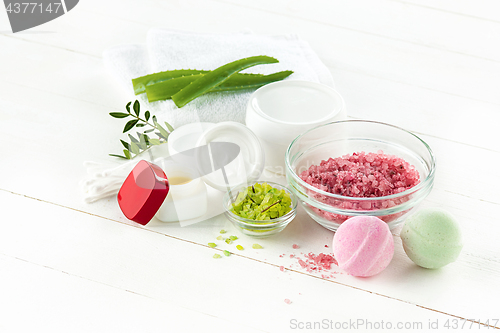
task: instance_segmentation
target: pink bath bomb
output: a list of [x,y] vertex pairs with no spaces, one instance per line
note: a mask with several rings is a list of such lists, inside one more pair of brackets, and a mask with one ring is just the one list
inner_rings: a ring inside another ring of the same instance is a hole
[[392,259],[394,251],[394,246],[393,237],[387,224],[379,218],[371,216],[357,216],[348,219],[340,225],[335,234],[333,240],[333,250],[334,256],[338,263],[339,267],[351,275],[355,276],[364,277],[372,276],[379,273],[387,267]]

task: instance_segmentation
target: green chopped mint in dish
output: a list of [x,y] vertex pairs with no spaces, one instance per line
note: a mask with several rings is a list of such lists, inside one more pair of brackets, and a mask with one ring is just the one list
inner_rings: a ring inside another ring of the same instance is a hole
[[239,193],[235,201],[232,205],[231,212],[241,217],[252,220],[261,221],[274,219],[285,215],[292,210],[291,206],[292,202],[290,194],[283,190],[275,188],[265,182],[261,184],[257,183],[244,189],[243,191]]

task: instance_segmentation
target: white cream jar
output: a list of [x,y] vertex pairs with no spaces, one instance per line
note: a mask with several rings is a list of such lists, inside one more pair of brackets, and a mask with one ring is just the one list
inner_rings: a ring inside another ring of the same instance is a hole
[[266,169],[284,175],[285,171],[285,152],[292,141],[298,136],[308,130],[320,125],[345,119],[345,104],[341,95],[335,90],[325,85],[308,81],[290,80],[285,80],[266,85],[256,90],[252,95],[247,106],[246,119],[246,124],[258,137],[264,149],[266,158]]
[[195,176],[196,172],[184,168],[182,169],[177,166],[170,165],[161,161],[155,161],[165,172],[168,176],[169,190],[168,194],[155,216],[162,222],[173,222],[189,220],[203,216],[207,211],[207,189],[205,184],[200,178]]

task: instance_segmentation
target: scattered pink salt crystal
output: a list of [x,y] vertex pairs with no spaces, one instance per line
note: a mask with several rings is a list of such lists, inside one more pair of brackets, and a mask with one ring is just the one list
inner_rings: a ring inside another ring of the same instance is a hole
[[294,243],[292,247],[295,249],[298,249],[299,247],[299,245],[295,244]]
[[281,266],[279,267],[281,271],[284,271],[285,270],[284,266]]
[[286,304],[290,304],[293,302],[289,299],[285,299],[284,301]]
[[[337,262],[333,256],[328,254],[321,253],[317,255],[311,252],[304,256],[305,260],[299,259],[298,260],[299,265],[308,272],[317,272],[331,270],[333,264],[338,265]],[[322,277],[326,278],[330,276],[323,274]]]

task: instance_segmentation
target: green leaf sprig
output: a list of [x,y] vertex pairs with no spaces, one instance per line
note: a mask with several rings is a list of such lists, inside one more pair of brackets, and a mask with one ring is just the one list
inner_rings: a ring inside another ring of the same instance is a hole
[[[126,159],[131,159],[147,149],[154,145],[159,145],[167,142],[169,135],[174,129],[169,123],[164,122],[166,128],[160,125],[157,120],[156,116],[151,117],[150,111],[146,111],[143,118],[141,118],[140,111],[140,104],[138,100],[136,100],[133,105],[130,101],[126,106],[127,113],[123,112],[111,112],[110,115],[115,118],[123,118],[132,117],[133,119],[128,121],[124,126],[123,133],[125,133],[133,129],[134,127],[139,128],[147,127],[142,133],[136,132],[137,138],[128,133],[130,143],[120,139],[120,141],[124,147],[123,151],[124,155],[108,154],[111,156]],[[152,138],[147,134],[153,132],[156,134],[157,138]],[[131,104],[133,112],[131,110]]]

